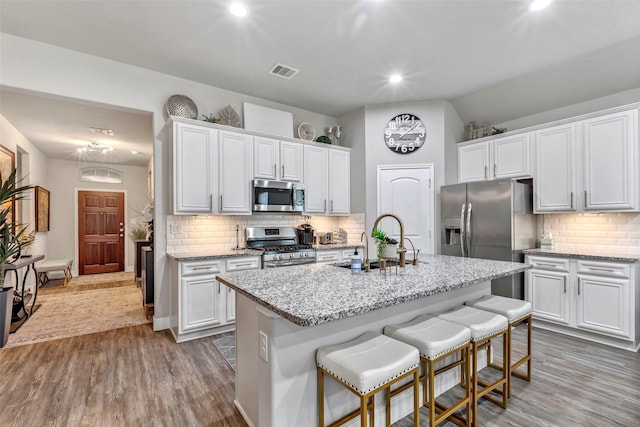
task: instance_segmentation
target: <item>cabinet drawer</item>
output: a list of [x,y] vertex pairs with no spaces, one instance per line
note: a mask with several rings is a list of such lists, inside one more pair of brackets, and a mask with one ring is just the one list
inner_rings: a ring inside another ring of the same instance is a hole
[[222,270],[222,260],[205,260],[201,261],[180,262],[180,274],[183,276],[187,276],[199,274],[203,274],[220,273]]
[[261,257],[243,257],[241,258],[234,258],[226,260],[226,272],[236,271],[256,269],[261,269]]
[[[351,248],[349,249],[343,249],[341,252],[341,260],[344,261],[349,261],[351,260],[351,256],[354,255],[355,249],[356,248]],[[358,247],[358,256],[363,257],[364,248],[362,247]]]
[[543,270],[547,270],[569,272],[569,268],[570,262],[568,259],[547,257],[527,256],[526,262],[532,265],[536,269]]
[[604,262],[588,261],[577,261],[577,274],[587,274],[623,278],[630,278],[630,266],[626,264]]
[[334,251],[318,251],[316,261],[319,262],[338,262],[340,259],[341,254],[340,251],[336,250]]

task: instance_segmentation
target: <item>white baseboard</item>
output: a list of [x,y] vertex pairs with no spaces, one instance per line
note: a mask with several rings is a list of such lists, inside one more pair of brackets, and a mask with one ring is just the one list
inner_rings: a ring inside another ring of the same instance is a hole
[[170,318],[169,316],[165,317],[158,317],[154,315],[153,318],[153,330],[155,331],[159,331],[167,329],[171,328],[170,327]]

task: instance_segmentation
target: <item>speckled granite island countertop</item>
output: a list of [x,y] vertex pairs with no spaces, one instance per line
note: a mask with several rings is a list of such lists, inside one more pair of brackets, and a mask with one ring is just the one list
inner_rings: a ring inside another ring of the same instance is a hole
[[226,273],[216,276],[217,280],[299,326],[313,326],[339,319],[357,315],[436,294],[521,272],[531,267],[527,264],[445,256],[421,256],[419,266],[407,265],[403,274],[398,276],[393,273],[385,275],[378,270],[354,274],[349,269],[325,264],[315,264],[292,267]]
[[523,250],[523,253],[527,255],[548,256],[556,257],[573,258],[586,259],[598,261],[627,262],[631,263],[640,261],[640,255],[624,254],[619,254],[594,250],[587,250],[589,251],[579,250],[553,249],[541,249],[531,249]]

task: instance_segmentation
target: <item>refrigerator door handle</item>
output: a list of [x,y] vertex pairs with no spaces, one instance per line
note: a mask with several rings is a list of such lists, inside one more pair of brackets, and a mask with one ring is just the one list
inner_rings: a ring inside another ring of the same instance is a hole
[[467,249],[467,257],[471,257],[471,222],[472,208],[472,204],[468,203],[466,222],[466,227]]
[[466,233],[465,230],[465,215],[466,203],[463,203],[462,206],[460,216],[460,244],[462,253],[462,257],[466,257],[465,248]]

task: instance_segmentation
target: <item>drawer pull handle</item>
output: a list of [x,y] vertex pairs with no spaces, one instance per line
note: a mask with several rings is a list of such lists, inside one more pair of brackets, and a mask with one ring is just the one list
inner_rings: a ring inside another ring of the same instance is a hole
[[255,264],[250,262],[248,262],[246,263],[234,264],[233,267],[246,267],[255,266]]
[[210,270],[214,267],[208,266],[204,267],[193,267],[190,269],[195,270]]
[[611,272],[611,273],[615,272],[615,270],[610,268],[606,268],[592,267],[588,267],[588,269],[594,271]]
[[555,268],[557,268],[557,265],[544,263],[539,263],[536,265],[541,266]]

